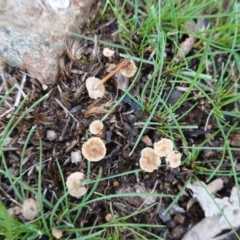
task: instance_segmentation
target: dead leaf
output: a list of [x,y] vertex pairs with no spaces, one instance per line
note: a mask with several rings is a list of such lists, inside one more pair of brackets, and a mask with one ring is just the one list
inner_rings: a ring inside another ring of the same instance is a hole
[[207,217],[202,220],[194,226],[183,236],[182,240],[205,240],[209,240],[213,237],[220,233],[222,231],[220,227],[219,220],[219,216],[216,216],[212,217]]
[[117,83],[117,89],[126,90],[128,88],[129,84],[129,78],[124,77],[120,71],[115,74],[115,79]]
[[77,151],[75,151],[71,152],[71,161],[72,163],[76,163],[81,162],[82,158],[81,151],[79,150]]
[[173,60],[176,64],[177,63],[181,62],[186,55],[190,52],[196,40],[196,39],[192,34],[191,36],[191,32],[195,32],[195,27],[193,23],[191,22],[187,22],[186,27],[186,29],[192,31],[190,32],[189,33],[189,37],[184,40],[184,41],[180,43],[178,51],[176,55]]
[[213,193],[213,194],[217,192],[223,188],[224,184],[223,180],[221,178],[217,178],[219,179],[216,179],[207,185],[208,190],[212,193]]
[[110,110],[107,109],[111,107],[113,103],[112,100],[109,100],[109,101],[105,103],[100,105],[96,105],[98,101],[97,101],[92,104],[85,110],[83,110],[83,114],[85,118],[89,118],[89,117],[94,115],[105,114]]
[[148,146],[152,146],[152,140],[146,135],[145,135],[140,139]]

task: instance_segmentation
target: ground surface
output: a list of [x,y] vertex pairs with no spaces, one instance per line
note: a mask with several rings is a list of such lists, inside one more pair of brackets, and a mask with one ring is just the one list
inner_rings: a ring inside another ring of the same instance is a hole
[[[3,148],[0,192],[3,204],[8,209],[22,203],[25,198],[32,197],[40,198],[42,210],[41,216],[35,224],[35,228],[40,228],[45,237],[49,234],[46,225],[51,229],[53,225],[63,230],[63,239],[75,239],[96,233],[100,230],[104,230],[99,236],[108,239],[141,239],[147,238],[180,239],[187,230],[204,218],[204,212],[196,201],[187,212],[187,205],[192,195],[187,189],[182,195],[187,181],[195,177],[204,182],[220,177],[224,180],[224,188],[218,193],[220,197],[228,196],[239,177],[239,172],[233,170],[233,158],[235,170],[239,170],[239,123],[236,117],[239,97],[235,85],[239,78],[234,56],[210,45],[212,56],[206,54],[203,64],[202,52],[206,44],[202,38],[190,47],[187,62],[176,63],[172,60],[176,56],[177,48],[174,39],[181,43],[190,37],[187,33],[182,32],[166,39],[165,45],[161,47],[164,54],[161,72],[154,64],[139,61],[140,57],[151,62],[157,55],[155,43],[150,41],[143,44],[143,35],[139,26],[132,31],[134,43],[121,36],[119,22],[109,6],[106,11],[107,16],[103,17],[100,10],[95,22],[89,24],[86,28],[84,36],[91,40],[76,37],[77,47],[68,46],[69,50],[62,56],[57,83],[44,90],[37,81],[28,77],[23,90],[25,94],[29,93],[28,98],[19,112],[14,114],[13,124],[19,119],[17,126],[11,131]],[[106,66],[110,62],[101,52],[106,45],[115,50],[113,62],[117,64],[122,60],[121,53],[136,58],[139,71],[130,81],[133,86],[125,94],[121,89],[117,89],[116,77],[112,77],[105,85],[106,93],[103,98],[96,100],[90,98],[85,87],[86,78],[92,75],[102,79],[107,73]],[[140,151],[148,145],[142,140],[142,136],[148,136],[153,143],[165,137],[173,139],[175,148],[182,153],[182,165],[174,170],[166,166],[164,160],[161,167],[150,174],[139,169]],[[80,150],[83,144],[91,135],[88,131],[89,124],[94,120],[103,118],[104,132],[101,137],[106,143],[107,153],[104,159],[94,164],[83,158],[79,163],[71,163],[71,153]],[[88,179],[93,181],[88,184],[89,195],[84,199],[77,199],[66,194],[65,182],[70,173],[80,171],[86,174]],[[7,84],[1,78],[1,97],[16,83],[20,84],[23,74],[21,70],[9,67],[4,73]],[[13,106],[17,92],[16,88],[2,104],[0,110],[1,119],[0,124],[2,136],[12,115],[4,114]],[[121,193],[136,192],[156,192],[161,195],[151,197],[150,205],[143,204],[144,198],[139,197],[121,196]],[[168,219],[164,219],[162,213],[174,200],[185,212],[174,211]],[[20,121],[20,116],[33,104],[47,93],[47,98],[32,108]],[[131,4],[124,5],[125,13],[130,19],[136,10]],[[214,14],[218,11],[232,11],[229,7],[221,5],[204,14]],[[115,227],[107,225],[106,217],[109,213],[116,216]],[[53,130],[57,136],[55,140],[48,140],[47,130]],[[138,230],[139,224],[145,224],[146,233]],[[210,18],[211,28],[221,25]],[[26,221],[16,213],[14,218],[22,222]],[[148,11],[140,3],[139,12]],[[157,34],[157,30],[153,27],[151,35]],[[152,75],[157,80],[148,82]],[[41,222],[43,216],[47,219],[45,224]],[[163,28],[170,22],[162,22]],[[215,81],[207,81],[205,75]],[[179,74],[186,70],[189,75]],[[138,224],[136,229],[129,225]],[[196,83],[192,86],[188,79]],[[232,112],[236,114],[220,115]],[[144,51],[138,50],[144,46]],[[29,132],[35,126],[34,132]],[[160,95],[162,100],[157,102]]]

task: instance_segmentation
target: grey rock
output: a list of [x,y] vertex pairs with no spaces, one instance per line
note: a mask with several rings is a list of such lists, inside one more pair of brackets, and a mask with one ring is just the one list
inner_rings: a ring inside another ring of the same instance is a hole
[[20,0],[16,1],[12,0],[0,0],[0,63],[2,66],[6,63],[12,66],[18,67],[26,71],[31,75],[39,80],[41,83],[48,84],[54,83],[56,79],[58,71],[58,62],[61,55],[64,51],[66,46],[66,39],[70,38],[69,32],[81,33],[81,29],[91,16],[90,12],[93,5],[98,0],[90,0],[86,1],[82,0],[71,0],[69,4],[62,4],[62,8],[57,7],[53,9],[52,2],[65,2],[63,1],[40,0],[36,1],[26,0]]

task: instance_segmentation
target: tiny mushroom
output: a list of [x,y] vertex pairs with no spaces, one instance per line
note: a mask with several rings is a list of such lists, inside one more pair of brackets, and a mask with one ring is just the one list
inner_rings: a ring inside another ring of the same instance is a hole
[[81,172],[75,172],[71,174],[70,174],[67,179],[66,181],[66,185],[68,189],[70,195],[74,197],[79,198],[83,196],[87,192],[87,188],[84,186],[80,186],[81,181],[85,179],[85,175]]
[[154,144],[154,150],[156,154],[160,157],[166,157],[172,150],[173,152],[173,144],[172,140],[166,138],[162,138],[162,139]]
[[97,89],[98,88],[109,79],[119,71],[121,70],[122,75],[129,78],[130,77],[132,77],[136,72],[137,68],[133,60],[125,59],[124,59],[117,65],[118,66],[102,79],[94,85],[93,89]]
[[180,152],[176,151],[173,151],[169,153],[166,158],[166,162],[170,164],[168,165],[172,168],[178,168],[176,167],[180,166],[181,162],[181,158],[182,154]]
[[63,231],[54,227],[52,229],[52,234],[54,238],[59,239],[62,237],[63,233]]
[[106,153],[106,148],[104,142],[98,137],[93,137],[88,140],[88,141],[83,144],[82,149],[82,153],[85,158],[90,161],[99,161],[105,157]]
[[110,63],[113,62],[113,58],[112,58],[115,52],[115,51],[112,50],[106,47],[103,49],[103,55],[108,58],[108,59]]
[[135,74],[137,70],[137,68],[133,60],[129,59],[131,60],[128,60],[128,64],[123,68],[120,71],[124,77],[129,78],[135,75]]
[[96,135],[101,135],[102,133],[102,132],[104,126],[102,122],[103,121],[97,120],[94,121],[90,124],[89,129],[90,133]]
[[30,198],[26,199],[23,203],[22,208],[22,214],[25,219],[29,220],[33,220],[38,214],[40,210],[39,209],[39,205],[37,201],[32,198]]
[[105,92],[105,88],[104,85],[100,84],[101,86],[97,87],[99,88],[94,88],[96,84],[98,84],[100,81],[101,80],[95,77],[90,77],[86,79],[86,87],[90,98],[95,99],[103,97]]
[[146,147],[141,152],[140,165],[141,169],[147,172],[152,172],[160,166],[161,162],[159,156],[157,156],[152,148]]

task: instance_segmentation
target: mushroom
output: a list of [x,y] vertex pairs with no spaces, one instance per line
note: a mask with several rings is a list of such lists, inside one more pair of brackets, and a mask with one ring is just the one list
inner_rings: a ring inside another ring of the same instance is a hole
[[112,50],[106,47],[103,49],[103,54],[106,58],[107,56],[110,63],[114,61],[113,60],[112,56],[114,55],[115,51]]
[[96,120],[94,121],[90,124],[89,129],[90,133],[96,135],[101,135],[102,133],[103,127],[104,127],[103,123],[99,120]]
[[173,151],[169,153],[166,158],[166,162],[170,164],[168,165],[172,168],[178,168],[176,167],[180,166],[181,162],[181,158],[182,154],[180,152],[176,151]]
[[106,148],[104,142],[98,137],[93,137],[88,140],[88,141],[83,144],[82,149],[82,153],[84,157],[90,161],[99,161],[105,157],[106,153]]
[[95,77],[90,77],[86,79],[86,87],[90,98],[95,99],[99,98],[104,96],[105,90],[105,89],[104,85],[100,84],[99,87],[95,88],[95,85],[99,83],[100,81],[101,80]]
[[32,220],[38,215],[39,211],[39,205],[37,201],[32,198],[30,198],[26,199],[23,203],[22,207],[22,211],[21,211],[24,218],[28,220]]
[[153,170],[158,169],[161,163],[159,156],[157,156],[152,148],[146,147],[141,152],[140,165],[141,169],[147,172],[153,172]]
[[[132,60],[124,59],[120,62],[114,70],[113,70],[100,81],[95,84],[93,88],[94,89],[96,89],[104,83],[109,79],[116,73],[121,70],[122,74],[126,77],[126,74],[129,77],[133,76],[136,72],[136,69],[134,71],[133,63],[135,67],[136,68],[136,67],[133,61]],[[129,64],[132,67],[128,67]],[[125,69],[126,69],[126,71],[122,71]],[[131,73],[130,70],[130,69],[132,69]]]
[[88,189],[84,186],[80,186],[81,181],[85,179],[85,175],[81,172],[75,172],[71,174],[70,174],[67,179],[66,181],[66,185],[68,189],[70,195],[74,197],[79,198],[85,194],[86,194],[87,190]]
[[54,238],[59,239],[62,237],[63,233],[63,231],[54,227],[52,229],[52,234]]
[[113,219],[113,215],[111,213],[107,213],[106,217],[105,215],[105,219],[108,223],[109,222]]
[[128,62],[128,63],[125,67],[120,70],[120,71],[124,77],[129,78],[135,75],[135,74],[137,70],[137,68],[133,60],[130,59]]
[[154,150],[156,154],[160,157],[166,157],[173,149],[173,143],[170,139],[164,138],[162,138],[162,139],[154,144]]

